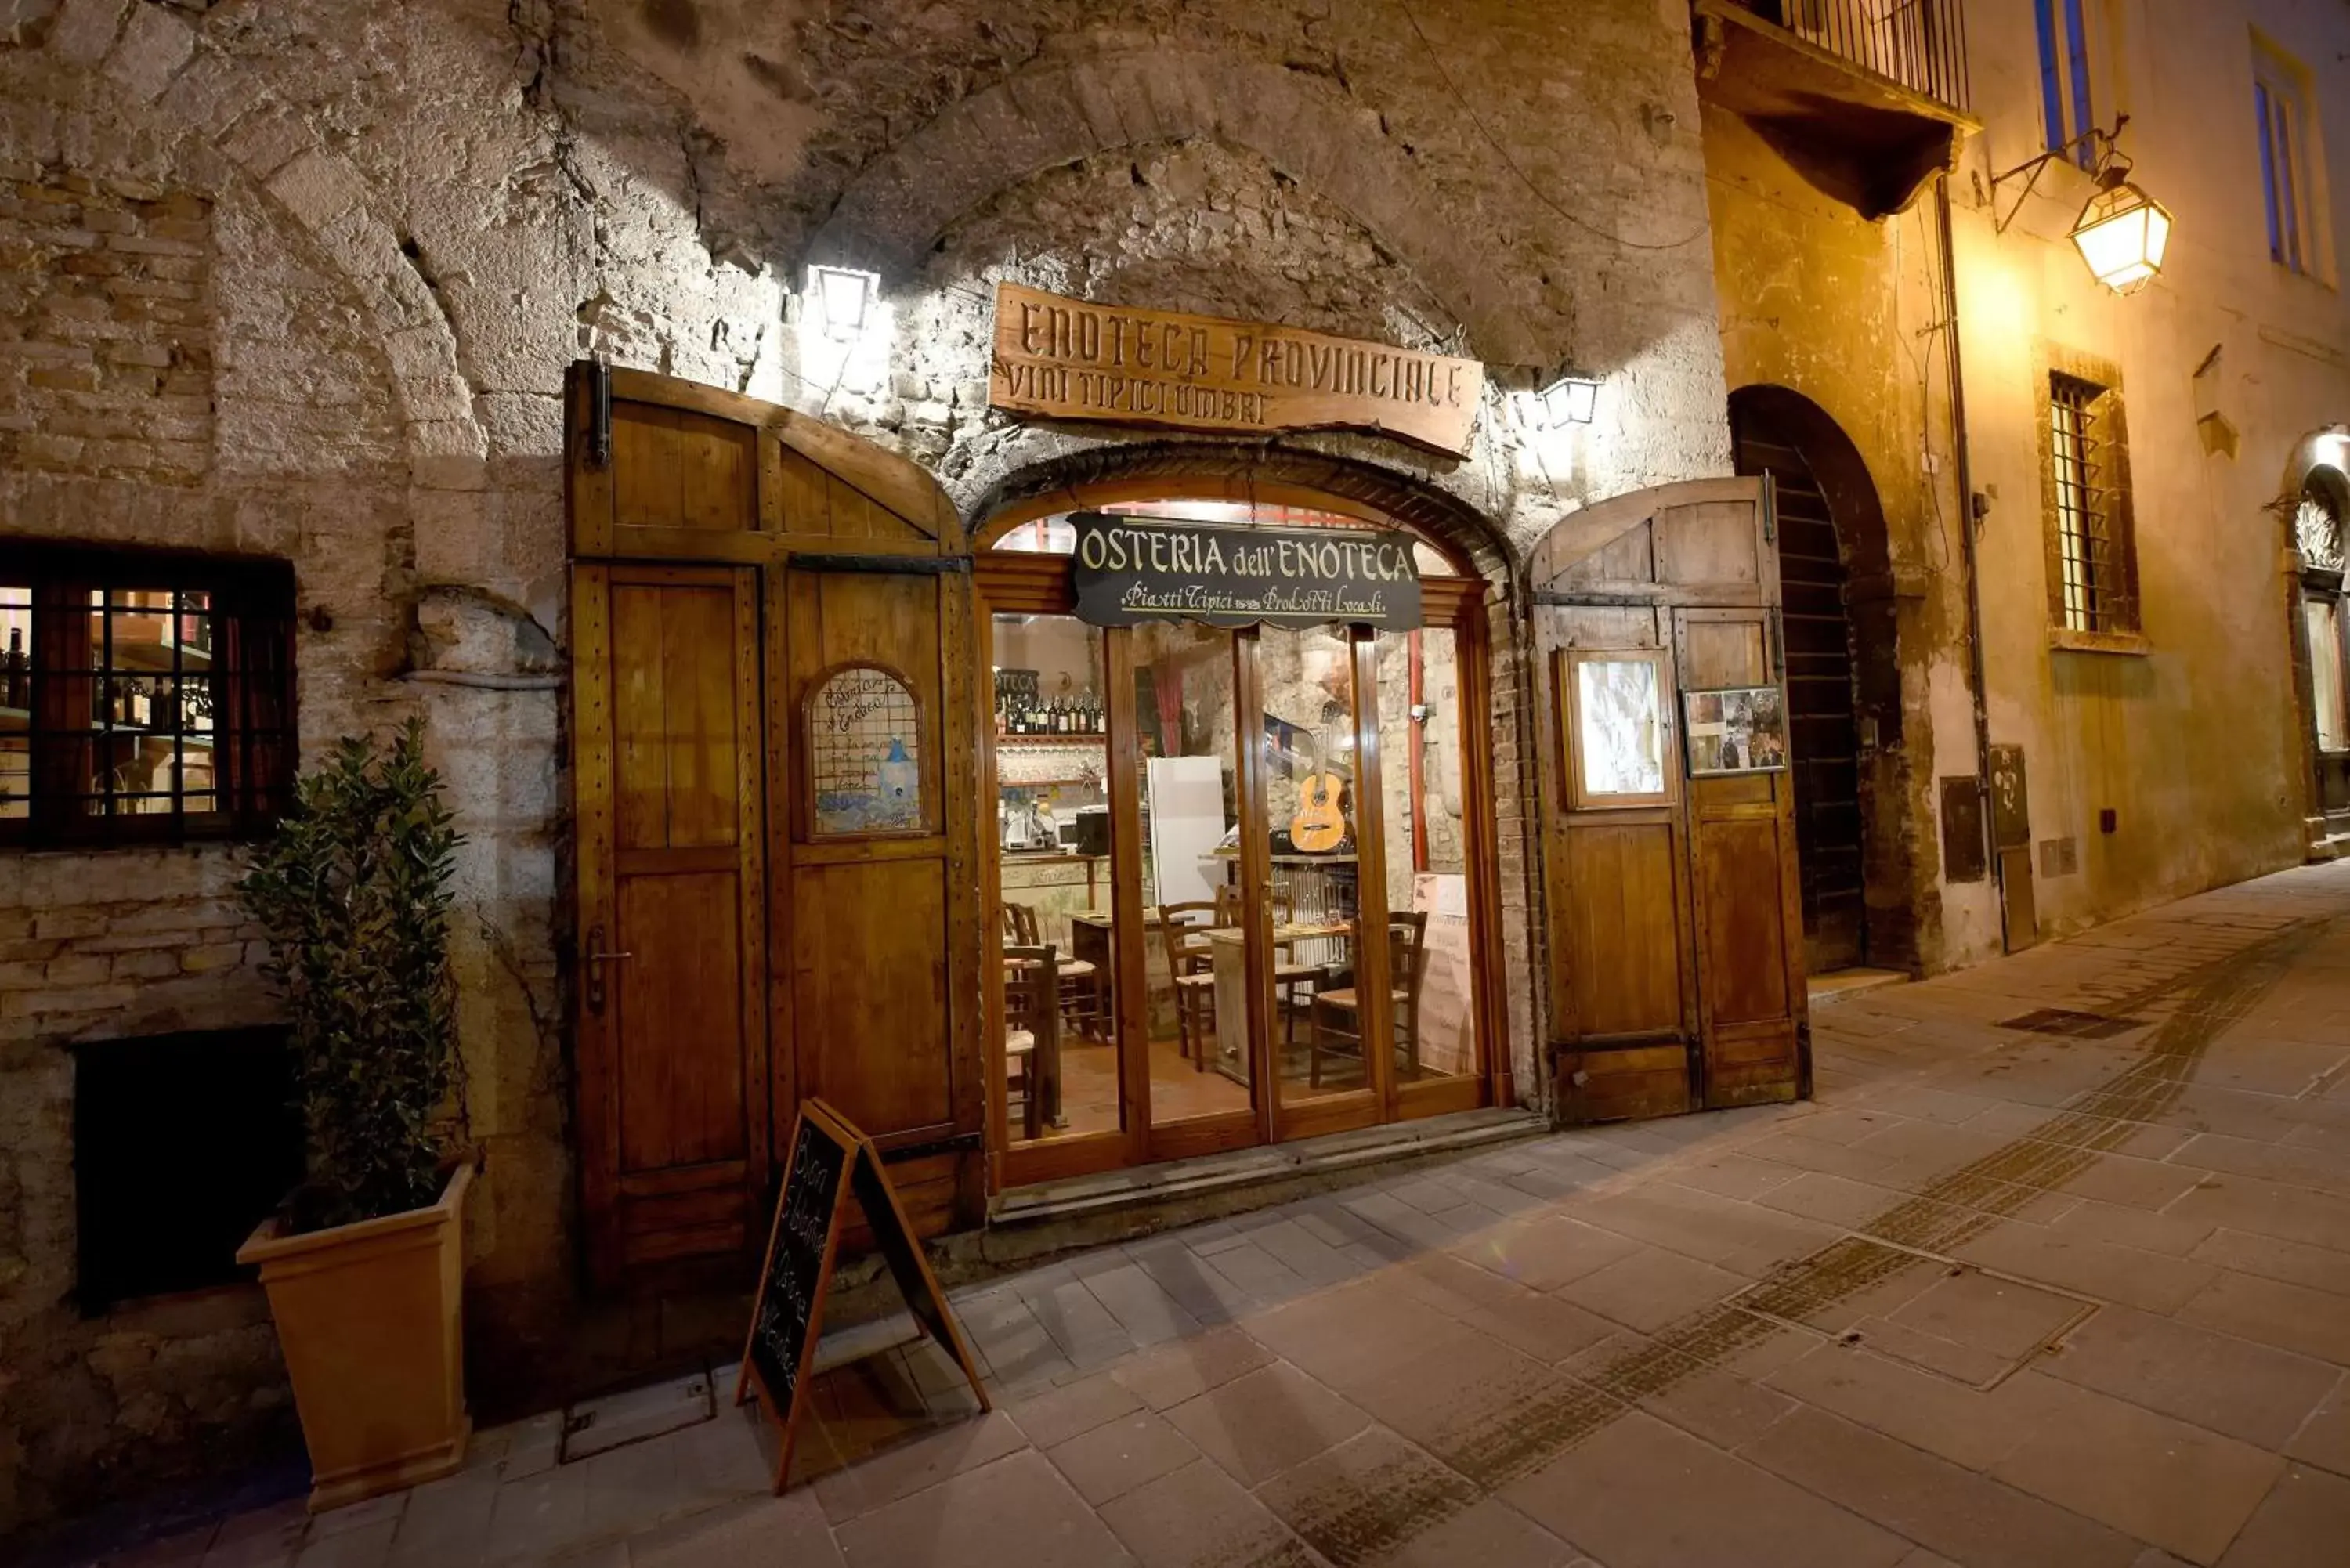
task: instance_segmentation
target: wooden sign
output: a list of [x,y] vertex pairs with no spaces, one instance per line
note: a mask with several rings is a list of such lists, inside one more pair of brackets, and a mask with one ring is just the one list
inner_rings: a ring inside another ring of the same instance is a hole
[[1225,628],[1261,624],[1299,628],[1340,623],[1405,631],[1422,625],[1420,584],[1410,535],[1396,529],[1274,528],[1077,512],[1072,570],[1078,619],[1098,626],[1133,626],[1179,618]]
[[841,1231],[844,1198],[853,1195],[920,1328],[945,1347],[965,1372],[983,1412],[991,1407],[971,1353],[889,1180],[879,1151],[868,1137],[820,1099],[804,1101],[795,1128],[790,1158],[757,1287],[735,1400],[738,1407],[756,1394],[781,1433],[781,1449],[774,1490],[784,1491],[821,1331],[825,1299],[833,1274]]
[[1483,387],[1479,362],[1281,327],[1184,314],[1097,305],[1010,283],[998,283],[990,382],[991,407],[1056,418],[1255,433],[1320,427],[1378,431],[1452,456],[1465,455]]

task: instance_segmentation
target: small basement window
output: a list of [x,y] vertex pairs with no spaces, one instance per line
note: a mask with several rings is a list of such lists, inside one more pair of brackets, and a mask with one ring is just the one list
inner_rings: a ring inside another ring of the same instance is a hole
[[249,836],[276,818],[288,798],[295,756],[292,567],[279,561],[0,541],[0,846],[26,846],[170,843],[196,838]]
[[78,1292],[82,1310],[92,1315],[125,1300],[222,1285],[253,1277],[234,1257],[255,1226],[275,1210],[304,1173],[303,1131],[293,1104],[293,1081],[286,1032],[276,1027],[95,1042],[76,1046],[74,1121],[78,1225]]

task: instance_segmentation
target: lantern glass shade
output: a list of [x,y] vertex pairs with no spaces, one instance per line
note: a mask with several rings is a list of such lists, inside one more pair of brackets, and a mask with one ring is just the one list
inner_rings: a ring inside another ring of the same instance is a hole
[[841,341],[854,340],[863,330],[869,304],[879,282],[878,275],[861,270],[827,266],[811,267],[811,284],[820,313],[825,336]]
[[2095,278],[2117,293],[2128,294],[2156,276],[2162,265],[2172,224],[2170,213],[2135,185],[2124,181],[2096,192],[2086,203],[2070,236]]
[[1594,420],[1599,382],[1590,379],[1567,376],[1560,378],[1543,389],[1539,396],[1546,421],[1553,428],[1571,423],[1588,424]]

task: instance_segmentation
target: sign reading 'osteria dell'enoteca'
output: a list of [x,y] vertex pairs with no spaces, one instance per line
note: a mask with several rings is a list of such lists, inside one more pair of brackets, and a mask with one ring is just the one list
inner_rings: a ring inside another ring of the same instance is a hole
[[993,408],[1057,418],[1259,433],[1309,428],[1351,428],[1382,431],[1454,456],[1465,454],[1483,382],[1480,363],[1276,326],[1092,304],[1009,283],[998,283],[989,400]]
[[1420,585],[1410,535],[1397,530],[1260,527],[1088,513],[1074,514],[1073,576],[1077,618],[1099,626],[1135,626],[1179,618],[1227,628],[1263,624],[1300,628],[1347,622],[1399,631],[1419,628],[1422,618]]

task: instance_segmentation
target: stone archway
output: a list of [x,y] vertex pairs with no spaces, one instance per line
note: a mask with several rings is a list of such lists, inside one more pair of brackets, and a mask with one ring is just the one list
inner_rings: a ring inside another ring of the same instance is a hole
[[1777,385],[1741,388],[1730,400],[1734,460],[1740,475],[1769,473],[1774,481],[1804,925],[1812,973],[1865,965],[1907,969],[1915,960],[1909,854],[1900,821],[1907,794],[1889,538],[1880,500],[1858,450],[1829,414],[1803,395]]
[[1455,558],[1457,569],[1500,582],[1509,582],[1518,565],[1515,550],[1484,514],[1457,496],[1374,465],[1316,452],[1267,445],[1238,448],[1212,441],[1163,441],[1100,445],[1019,467],[999,478],[966,511],[973,539],[1044,513],[1126,498],[1253,500],[1300,504],[1402,524],[1428,536]]

